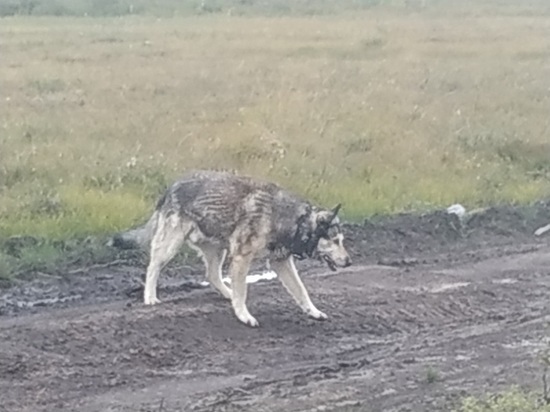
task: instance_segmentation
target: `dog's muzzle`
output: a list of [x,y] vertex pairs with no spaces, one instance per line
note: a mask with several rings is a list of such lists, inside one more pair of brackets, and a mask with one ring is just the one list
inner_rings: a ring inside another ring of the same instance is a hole
[[337,271],[338,266],[345,268],[351,266],[352,263],[350,258],[348,257],[347,256],[343,265],[338,265],[330,256],[323,254],[324,255],[319,255],[319,259],[320,261],[324,261],[327,265],[332,271]]
[[337,268],[335,262],[327,255],[323,255],[322,258],[322,260],[324,260],[329,268],[333,271],[337,271]]

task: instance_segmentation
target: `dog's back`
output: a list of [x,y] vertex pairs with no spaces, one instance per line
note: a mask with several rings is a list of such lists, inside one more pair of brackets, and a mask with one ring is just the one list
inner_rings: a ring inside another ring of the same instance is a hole
[[111,245],[122,248],[148,247],[159,215],[174,215],[196,222],[204,236],[226,240],[239,224],[247,222],[253,224],[262,221],[266,224],[276,218],[278,225],[284,227],[293,227],[297,213],[307,205],[304,201],[273,183],[238,175],[224,171],[199,170],[188,172],[166,189],[158,201],[154,213],[145,225],[116,235],[112,238]]
[[203,234],[209,237],[226,238],[234,231],[237,225],[245,220],[250,221],[271,216],[274,200],[281,189],[274,184],[251,179],[247,177],[240,176],[227,172],[201,171],[187,174],[170,187],[159,201],[157,205],[157,212],[165,214],[177,214],[182,218],[186,218],[196,222]]

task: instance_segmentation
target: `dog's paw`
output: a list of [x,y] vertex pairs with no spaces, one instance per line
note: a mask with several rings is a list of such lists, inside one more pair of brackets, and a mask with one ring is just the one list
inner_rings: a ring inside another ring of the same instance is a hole
[[310,310],[307,312],[308,316],[316,320],[322,321],[328,319],[328,316],[324,313],[316,309],[314,310]]
[[145,296],[144,299],[144,304],[147,305],[155,305],[161,303],[161,301],[155,296]]
[[245,324],[250,327],[254,328],[259,327],[259,323],[255,318],[251,316],[247,321]]
[[253,316],[248,313],[245,313],[241,314],[237,314],[238,319],[243,323],[248,326],[254,328],[258,327],[259,323]]

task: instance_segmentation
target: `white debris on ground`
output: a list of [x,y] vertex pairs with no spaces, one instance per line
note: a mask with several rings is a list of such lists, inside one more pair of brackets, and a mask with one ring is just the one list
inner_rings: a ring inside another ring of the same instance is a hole
[[[246,279],[246,283],[249,284],[256,283],[262,280],[264,280],[268,281],[277,278],[277,274],[273,271],[269,270],[261,273],[248,275]],[[229,284],[231,283],[231,279],[227,277],[223,277],[223,281]],[[202,286],[208,286],[210,282],[204,281],[199,284]]]
[[[461,221],[466,217],[484,211],[485,209],[474,210],[467,212],[465,208],[460,204],[457,203],[450,206],[446,209],[448,214],[454,214],[458,216]],[[535,230],[534,235],[537,236],[541,236],[550,231],[550,224],[548,224]]]
[[460,204],[453,204],[447,208],[447,213],[457,215],[461,220],[466,214],[466,209]]
[[[270,271],[265,271],[261,273],[257,274],[248,275],[246,279],[246,283],[249,284],[256,283],[262,280],[271,280],[276,279],[277,275],[274,271],[268,270]],[[231,279],[227,277],[224,277],[223,280],[224,282],[231,283]]]
[[539,228],[534,232],[535,237],[536,236],[541,236],[549,231],[550,231],[550,224],[547,225]]

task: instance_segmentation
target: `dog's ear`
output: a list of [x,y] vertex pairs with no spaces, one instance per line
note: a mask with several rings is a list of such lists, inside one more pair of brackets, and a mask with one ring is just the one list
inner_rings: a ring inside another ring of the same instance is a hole
[[336,217],[341,207],[341,204],[338,204],[336,207],[331,210],[321,210],[317,212],[316,221],[317,225],[318,224],[330,225]]
[[329,221],[330,222],[332,222],[337,215],[342,206],[340,202],[339,204],[338,204],[334,207],[332,211],[332,215]]

